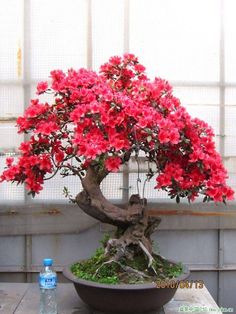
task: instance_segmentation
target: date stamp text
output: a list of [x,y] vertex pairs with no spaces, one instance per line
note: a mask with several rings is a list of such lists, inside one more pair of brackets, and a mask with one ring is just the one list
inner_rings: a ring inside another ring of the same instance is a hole
[[167,288],[178,289],[176,288],[185,289],[183,288],[188,289],[194,288],[197,289],[202,289],[204,286],[204,281],[202,280],[182,280],[178,281],[172,280],[158,280],[156,283],[156,288]]

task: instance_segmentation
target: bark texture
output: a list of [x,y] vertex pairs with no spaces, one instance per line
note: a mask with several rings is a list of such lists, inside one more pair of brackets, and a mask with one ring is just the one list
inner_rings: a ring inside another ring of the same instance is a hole
[[97,172],[95,168],[91,167],[87,170],[86,176],[82,180],[83,191],[79,193],[76,197],[76,202],[81,208],[85,212],[89,215],[97,219],[102,222],[124,227],[137,222],[142,216],[143,208],[140,202],[131,202],[126,209],[117,206],[108,201],[104,196],[100,188],[100,184],[107,174],[107,172],[103,170],[104,171]]
[[152,261],[152,247],[150,237],[152,233],[156,230],[161,220],[157,217],[148,217],[145,213],[146,200],[142,200],[138,195],[132,195],[126,208],[122,208],[111,203],[105,198],[100,188],[100,184],[108,173],[104,170],[100,171],[94,167],[90,166],[87,171],[86,175],[82,180],[83,191],[76,196],[76,202],[84,212],[104,223],[108,223],[117,226],[117,236],[114,238],[109,240],[106,247],[106,254],[110,255],[113,251],[113,261],[118,261],[122,257],[131,258],[138,250],[142,251],[148,258],[150,265]]

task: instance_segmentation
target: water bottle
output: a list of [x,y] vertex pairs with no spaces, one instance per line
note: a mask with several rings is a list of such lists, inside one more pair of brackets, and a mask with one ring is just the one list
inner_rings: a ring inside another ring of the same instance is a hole
[[40,314],[57,314],[56,290],[57,280],[57,276],[55,272],[52,269],[53,260],[48,258],[43,260],[43,264],[44,266],[42,270],[39,275],[40,297]]

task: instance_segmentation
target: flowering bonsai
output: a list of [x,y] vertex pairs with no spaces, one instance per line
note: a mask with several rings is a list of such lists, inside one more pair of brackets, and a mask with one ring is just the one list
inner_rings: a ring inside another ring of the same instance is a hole
[[132,261],[134,256],[141,253],[145,256],[147,263],[145,267],[155,272],[152,244],[150,237],[160,223],[160,218],[147,216],[147,200],[140,194],[131,195],[127,207],[114,206],[103,194],[99,184],[112,172],[116,172],[131,159],[138,160],[141,152],[147,163],[146,182],[155,176],[156,180],[155,188],[167,191],[170,198],[175,198],[178,204],[181,198],[186,198],[191,202],[201,195],[204,201],[226,202],[233,199],[233,190],[226,185],[227,174],[220,156],[216,151],[213,139],[214,135],[212,128],[202,121],[189,115],[176,97],[172,93],[172,88],[167,81],[156,77],[152,82],[145,74],[145,69],[133,54],[126,54],[122,57],[111,57],[109,62],[101,66],[99,75],[94,71],[83,69],[75,70],[71,69],[66,73],[60,70],[51,71],[51,84],[40,82],[37,87],[37,94],[53,93],[53,103],[43,103],[38,99],[33,99],[23,115],[17,119],[19,133],[29,133],[29,140],[21,144],[19,148],[21,155],[16,162],[13,158],[7,158],[5,171],[1,174],[1,181],[9,181],[25,184],[26,188],[33,196],[41,191],[45,180],[52,178],[57,172],[64,176],[74,175],[80,179],[83,189],[72,200],[86,213],[101,222],[111,224],[117,227],[116,235],[104,242],[104,253],[107,263],[112,262],[117,263],[127,271],[135,273],[142,277],[148,275],[120,263],[125,258]]

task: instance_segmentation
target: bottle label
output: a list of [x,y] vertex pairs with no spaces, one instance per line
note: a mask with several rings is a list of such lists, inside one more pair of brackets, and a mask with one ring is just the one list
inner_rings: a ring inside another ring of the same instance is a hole
[[41,275],[40,274],[39,279],[40,288],[47,289],[52,289],[56,288],[57,282],[57,277],[54,275],[49,276],[51,275],[49,275],[45,276]]

